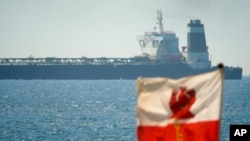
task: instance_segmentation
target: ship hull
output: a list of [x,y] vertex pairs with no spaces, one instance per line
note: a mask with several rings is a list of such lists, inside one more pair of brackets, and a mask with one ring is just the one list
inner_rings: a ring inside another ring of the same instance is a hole
[[[136,79],[139,77],[159,77],[180,78],[186,76],[198,74],[208,72],[213,70],[217,68],[197,70],[193,69],[185,64],[180,63],[178,64],[150,65],[4,65],[0,66],[0,79],[25,79],[29,80],[34,79],[55,79],[62,80],[60,79],[85,80],[94,80],[103,79],[107,80],[116,79]],[[225,79],[242,79],[242,68],[233,68],[225,67],[224,72]]]

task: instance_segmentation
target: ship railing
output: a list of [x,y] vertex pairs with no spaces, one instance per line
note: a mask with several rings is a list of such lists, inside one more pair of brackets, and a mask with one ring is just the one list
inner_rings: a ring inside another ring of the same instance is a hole
[[0,65],[38,65],[42,66],[49,65],[157,65],[157,63],[141,62],[132,62],[128,63],[124,62],[116,62],[110,63],[94,62],[90,63],[78,62],[80,63],[72,62],[58,63],[52,62],[54,63],[47,63],[49,62],[45,63],[46,62],[33,63],[29,62],[31,63],[23,62],[20,62],[16,63],[0,63]]
[[0,65],[137,65],[148,64],[152,64],[151,60],[149,58],[145,57],[141,57],[121,58],[107,58],[103,57],[99,58],[61,58],[49,57],[47,58],[0,58]]

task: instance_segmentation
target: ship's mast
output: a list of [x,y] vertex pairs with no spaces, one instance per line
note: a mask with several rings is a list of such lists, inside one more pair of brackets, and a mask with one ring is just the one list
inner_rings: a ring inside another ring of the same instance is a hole
[[162,35],[164,32],[162,21],[163,17],[162,19],[162,14],[161,10],[157,10],[157,23],[159,26],[159,31]]

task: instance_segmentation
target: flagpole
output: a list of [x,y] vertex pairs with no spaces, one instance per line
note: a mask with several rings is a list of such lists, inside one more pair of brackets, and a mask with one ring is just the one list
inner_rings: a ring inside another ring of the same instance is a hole
[[219,63],[218,66],[219,69],[223,69],[224,67],[223,63]]
[[[221,82],[222,80],[221,85],[221,99],[220,97],[221,101],[220,104],[221,102],[220,109],[220,114],[219,117],[220,115],[219,119],[220,117],[219,127],[221,127],[221,122],[222,116],[222,111],[223,107],[222,109],[223,101],[224,87],[224,67],[223,63],[219,63],[218,66],[219,72],[220,70],[221,78]],[[220,136],[221,128],[220,129],[219,131],[218,129],[219,135],[218,133],[219,137],[218,135],[218,141],[220,141]]]

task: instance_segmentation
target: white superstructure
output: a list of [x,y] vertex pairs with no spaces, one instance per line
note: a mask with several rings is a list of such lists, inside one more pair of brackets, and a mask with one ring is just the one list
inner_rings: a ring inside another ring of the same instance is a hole
[[139,44],[142,51],[143,56],[149,57],[150,58],[154,60],[163,60],[169,62],[173,62],[180,61],[181,59],[181,54],[178,47],[179,46],[178,42],[178,38],[176,37],[175,33],[167,31],[164,31],[162,21],[162,15],[161,11],[157,11],[157,23],[159,26],[159,32],[154,31],[152,32],[145,32],[145,34],[138,37]]
[[179,47],[178,38],[177,38],[175,33],[168,31],[164,31],[162,20],[162,15],[161,11],[157,11],[157,23],[159,26],[159,32],[156,31],[155,27],[153,32],[145,32],[145,34],[138,37],[139,44],[142,52],[143,57],[148,57],[152,60],[157,60],[161,61],[165,63],[175,63],[179,62],[186,63],[190,66],[195,69],[206,69],[211,68],[211,62],[209,58],[208,48],[206,44],[204,28],[203,24],[201,24],[200,20],[191,20],[188,24],[188,33],[187,37],[188,39],[188,43],[187,47],[183,47],[181,52],[179,51]]

